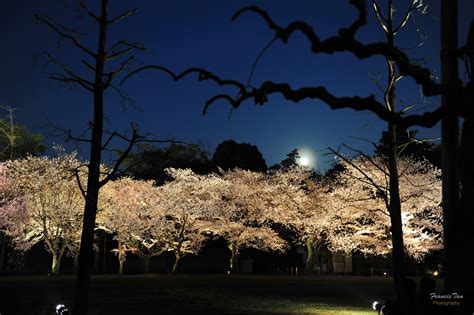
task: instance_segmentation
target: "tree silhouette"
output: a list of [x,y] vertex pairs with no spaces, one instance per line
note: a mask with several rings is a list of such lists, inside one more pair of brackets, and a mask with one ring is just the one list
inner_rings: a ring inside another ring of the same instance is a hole
[[182,169],[189,168],[198,174],[205,174],[210,173],[213,169],[212,162],[208,159],[208,154],[203,148],[196,144],[183,144],[173,143],[165,148],[160,148],[147,145],[140,145],[138,152],[131,153],[124,162],[126,169],[126,173],[128,173],[137,179],[155,180],[157,185],[162,185],[166,181],[171,179],[165,172],[165,168],[180,168]]
[[[60,72],[48,72],[50,79],[67,84],[79,86],[92,94],[93,98],[92,106],[94,115],[90,121],[90,137],[74,137],[69,130],[65,132],[69,140],[90,143],[90,150],[87,185],[79,185],[85,200],[83,224],[79,254],[74,307],[73,314],[87,314],[88,308],[88,291],[90,283],[90,275],[93,262],[93,244],[99,189],[114,177],[123,161],[137,142],[147,141],[144,136],[139,135],[135,125],[131,123],[131,132],[129,136],[115,132],[107,132],[104,128],[104,94],[108,89],[116,92],[124,103],[131,101],[121,88],[115,84],[115,79],[126,72],[135,60],[133,52],[146,50],[143,45],[123,39],[118,40],[112,44],[108,44],[108,38],[110,27],[135,14],[138,9],[128,10],[114,17],[109,17],[109,0],[101,0],[98,5],[99,9],[98,15],[89,8],[83,0],[77,0],[80,9],[97,27],[97,48],[92,49],[83,44],[78,33],[71,28],[62,25],[44,15],[35,15],[36,19],[58,35],[61,40],[70,43],[86,57],[80,62],[91,74],[91,78],[81,77],[78,73],[62,62],[49,52],[44,53],[49,65],[56,67]],[[101,169],[102,151],[110,149],[110,145],[118,139],[127,143],[126,147],[117,159],[107,175],[101,177]],[[153,141],[157,142],[170,142],[168,141]]]
[[225,171],[236,168],[260,172],[264,172],[268,169],[265,161],[257,146],[246,143],[237,143],[233,140],[226,140],[218,145],[213,156],[212,160],[215,166],[221,168]]

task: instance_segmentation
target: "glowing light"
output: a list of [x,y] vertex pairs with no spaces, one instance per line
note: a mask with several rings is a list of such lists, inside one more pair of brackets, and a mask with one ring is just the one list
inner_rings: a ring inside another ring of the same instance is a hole
[[434,275],[435,277],[439,275],[439,272],[438,271],[434,271],[433,273],[433,277]]
[[64,304],[58,304],[55,309],[56,309],[56,314],[59,315],[65,315],[69,314],[69,310],[67,308]]
[[316,157],[312,149],[308,147],[299,147],[298,150],[299,157],[296,162],[297,162],[299,166],[311,168],[315,166],[316,166]]
[[308,157],[302,156],[299,161],[299,164],[302,166],[308,166],[310,163],[309,159],[307,158]]
[[374,301],[372,305],[373,310],[377,311],[379,310],[379,306],[381,304],[377,301]]

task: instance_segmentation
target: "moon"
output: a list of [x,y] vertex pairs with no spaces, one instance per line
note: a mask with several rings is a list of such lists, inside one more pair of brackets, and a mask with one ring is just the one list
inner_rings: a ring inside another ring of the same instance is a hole
[[309,166],[310,162],[308,157],[304,156],[301,156],[298,163],[302,166]]

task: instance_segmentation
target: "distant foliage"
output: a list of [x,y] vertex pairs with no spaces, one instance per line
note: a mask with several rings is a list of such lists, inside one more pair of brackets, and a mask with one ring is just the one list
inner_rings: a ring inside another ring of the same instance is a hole
[[166,181],[171,179],[165,171],[166,168],[189,169],[198,174],[206,174],[212,172],[213,168],[212,163],[209,158],[207,153],[201,146],[194,144],[172,144],[167,147],[161,148],[144,145],[140,146],[138,151],[129,155],[125,161],[126,172],[136,179],[153,180],[159,185],[163,185]]
[[0,161],[4,161],[12,159],[24,158],[29,154],[40,154],[47,150],[45,146],[41,144],[43,136],[39,134],[33,134],[28,132],[25,127],[14,123],[13,109],[9,107],[4,107],[0,106],[0,109],[6,110],[7,114],[4,118],[0,118]]
[[268,168],[262,154],[257,147],[257,146],[246,143],[238,143],[233,140],[226,140],[219,144],[216,149],[212,159],[215,166],[224,170],[230,170],[238,168],[241,169],[259,172],[266,172]]

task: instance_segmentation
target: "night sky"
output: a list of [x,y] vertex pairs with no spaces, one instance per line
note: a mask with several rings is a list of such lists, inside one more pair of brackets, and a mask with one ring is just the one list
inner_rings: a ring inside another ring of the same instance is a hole
[[[231,92],[234,96],[236,91],[224,89],[211,82],[197,82],[196,75],[175,83],[165,73],[148,71],[132,78],[123,85],[124,89],[134,101],[134,105],[123,108],[114,90],[108,91],[106,95],[107,129],[125,131],[131,122],[137,123],[141,131],[152,133],[158,138],[200,143],[212,154],[217,144],[228,138],[257,145],[269,166],[282,160],[288,152],[297,147],[312,151],[316,157],[314,168],[326,169],[331,159],[321,151],[329,146],[337,148],[342,142],[370,152],[371,145],[355,138],[364,138],[377,142],[385,125],[371,114],[344,110],[332,111],[321,101],[307,101],[295,104],[286,101],[280,96],[273,96],[265,106],[256,106],[250,100],[229,117],[230,106],[224,102],[214,104],[206,115],[202,116],[204,101],[216,94]],[[127,9],[138,7],[138,14],[112,27],[109,42],[124,39],[144,44],[148,50],[144,53],[136,52],[135,57],[142,64],[158,64],[179,72],[193,66],[203,67],[222,77],[246,82],[252,65],[259,52],[274,36],[260,17],[248,13],[233,23],[229,20],[236,10],[245,5],[255,4],[268,11],[277,23],[285,25],[294,20],[303,20],[313,26],[322,39],[332,35],[342,26],[349,26],[358,12],[345,0],[321,1],[229,1],[216,0],[190,1],[115,1],[111,2],[110,14],[114,16]],[[43,51],[52,52],[57,58],[82,74],[91,77],[79,61],[85,57],[66,41],[60,43],[57,36],[45,26],[37,23],[33,17],[35,13],[47,15],[59,22],[79,30],[83,42],[95,50],[95,25],[87,18],[78,14],[75,1],[57,0],[2,0],[0,4],[1,39],[0,78],[0,104],[17,108],[16,115],[17,122],[26,125],[32,132],[51,133],[50,124],[64,128],[70,128],[78,134],[86,129],[91,116],[91,95],[76,87],[65,86],[49,79],[45,72],[57,70],[51,65],[45,67],[45,58],[38,58]],[[257,86],[265,80],[290,83],[294,87],[325,85],[336,96],[368,95],[373,93],[381,100],[382,94],[373,79],[379,72],[384,85],[385,61],[380,57],[361,61],[349,54],[312,55],[307,40],[299,34],[292,37],[287,46],[278,40],[267,52],[257,67],[250,83]],[[425,64],[439,74],[439,0],[425,1],[429,6],[427,15],[416,15],[416,26],[412,20],[397,38],[397,43],[413,57],[422,59]],[[399,107],[421,102],[415,108],[419,113],[437,107],[438,99],[421,99],[419,90],[410,79],[403,79],[399,85]],[[464,43],[470,20],[474,18],[474,0],[460,0],[460,44]],[[385,39],[369,7],[369,24],[358,33],[358,39],[368,43]],[[439,137],[439,127],[421,133],[426,137]],[[46,143],[63,143],[63,138],[48,137]],[[405,8],[409,0],[394,1],[401,8]],[[87,158],[87,149],[82,146],[80,155]],[[96,1],[88,0],[92,8]],[[69,144],[68,149],[77,147]]]

